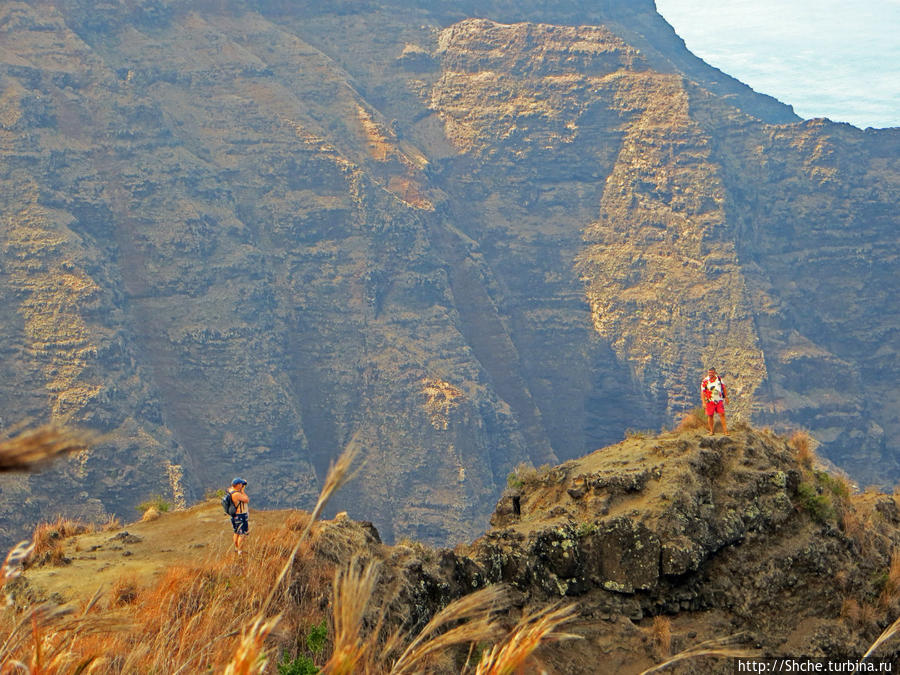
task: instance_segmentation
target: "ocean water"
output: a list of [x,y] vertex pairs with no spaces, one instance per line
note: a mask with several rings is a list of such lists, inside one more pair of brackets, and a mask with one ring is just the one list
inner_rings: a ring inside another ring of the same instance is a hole
[[761,92],[793,106],[796,113],[804,118],[826,117],[834,121],[851,123],[859,128],[900,126],[900,0],[711,0],[656,0],[657,9],[675,29],[692,52],[714,66]]

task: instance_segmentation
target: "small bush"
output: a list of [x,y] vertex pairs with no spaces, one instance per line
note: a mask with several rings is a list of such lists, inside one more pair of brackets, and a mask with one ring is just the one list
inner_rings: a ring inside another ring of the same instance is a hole
[[816,458],[811,437],[807,432],[798,430],[793,433],[788,441],[789,446],[793,449],[797,460],[804,468],[811,469]]
[[698,406],[683,416],[676,427],[676,432],[680,432],[705,429],[707,428],[706,416],[703,408]]
[[316,675],[321,671],[316,666],[312,659],[302,654],[291,660],[287,652],[284,651],[281,662],[277,666],[279,675]]
[[511,472],[507,477],[507,486],[511,489],[518,490],[522,488],[524,484],[522,480],[517,476],[515,472]]
[[895,549],[892,554],[890,564],[888,571],[884,573],[881,585],[881,592],[878,599],[878,605],[883,609],[891,606],[896,600],[900,599],[900,550]]
[[152,497],[136,506],[136,510],[143,514],[151,508],[155,508],[158,512],[163,513],[168,512],[171,508],[171,504],[164,499],[160,494],[150,496]]
[[591,535],[596,533],[598,529],[596,523],[592,522],[580,522],[576,529],[576,536],[580,538]]
[[539,476],[539,471],[529,464],[525,462],[518,465],[507,477],[507,486],[512,489],[520,489],[530,482],[534,482]]
[[318,656],[324,651],[327,641],[327,622],[324,618],[320,623],[313,625],[308,632],[306,642],[307,648],[313,655]]
[[94,529],[91,525],[60,517],[56,521],[40,523],[35,528],[32,538],[35,547],[33,555],[35,559],[53,561],[63,557],[59,553],[62,546],[62,540],[69,537],[90,532]]
[[651,628],[651,636],[662,657],[670,656],[672,639],[671,623],[668,617],[659,615],[654,618]]
[[803,482],[798,485],[797,492],[801,507],[816,521],[820,523],[824,523],[833,518],[835,514],[833,505],[828,495],[819,493],[815,486],[807,482]]
[[148,522],[153,521],[161,517],[161,513],[155,506],[151,506],[145,510],[141,518],[141,522]]
[[110,606],[115,607],[134,603],[138,597],[139,587],[136,577],[130,575],[119,577],[115,582],[110,591]]
[[843,501],[848,500],[852,491],[846,479],[840,476],[836,476],[824,471],[818,471],[815,475],[818,482],[834,496]]
[[652,430],[638,430],[630,428],[626,430],[625,435],[627,439],[640,440],[655,436],[656,432]]

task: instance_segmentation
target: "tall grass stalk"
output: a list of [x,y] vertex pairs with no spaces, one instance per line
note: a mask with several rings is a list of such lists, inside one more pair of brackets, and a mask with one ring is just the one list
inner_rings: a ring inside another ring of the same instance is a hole
[[758,652],[750,650],[729,647],[728,644],[736,640],[739,636],[728,636],[723,638],[707,641],[685,650],[646,670],[642,671],[639,675],[648,675],[662,670],[682,661],[704,657],[727,658],[753,658],[759,656]]
[[577,605],[569,605],[563,607],[551,606],[523,617],[504,641],[484,653],[476,668],[475,675],[511,675],[523,667],[537,648],[544,642],[574,639],[583,639],[579,635],[555,632],[557,628],[573,619],[577,611]]
[[870,647],[862,657],[860,662],[868,657],[878,649],[879,647],[892,638],[900,631],[900,617],[889,626],[882,633]]
[[[464,644],[473,644],[495,639],[499,632],[499,627],[493,617],[497,611],[508,606],[507,590],[499,586],[491,586],[469,594],[450,604],[432,618],[420,633],[408,646],[394,664],[390,671],[390,675],[405,675],[422,672],[429,658],[454,646]],[[390,640],[385,649],[391,649]]]
[[[347,568],[338,571],[335,575],[333,585],[333,617],[334,631],[333,654],[322,669],[323,675],[350,675],[361,670],[369,671],[368,667],[377,635],[364,640],[362,633],[364,615],[373,593],[378,577],[379,564],[374,561],[365,564],[354,556]],[[379,616],[378,627],[380,628],[381,620]]]

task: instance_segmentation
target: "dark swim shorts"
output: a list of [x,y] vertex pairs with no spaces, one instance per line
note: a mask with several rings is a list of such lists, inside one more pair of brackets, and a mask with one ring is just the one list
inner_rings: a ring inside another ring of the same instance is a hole
[[232,526],[235,534],[239,534],[244,535],[248,534],[249,530],[248,514],[245,513],[241,514],[237,514],[231,517]]

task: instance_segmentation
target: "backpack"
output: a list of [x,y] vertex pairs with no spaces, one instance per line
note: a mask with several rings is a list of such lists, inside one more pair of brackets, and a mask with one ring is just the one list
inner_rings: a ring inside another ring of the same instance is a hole
[[222,505],[226,515],[233,517],[237,511],[237,507],[234,502],[232,498],[233,491],[227,491],[225,496],[222,499]]

